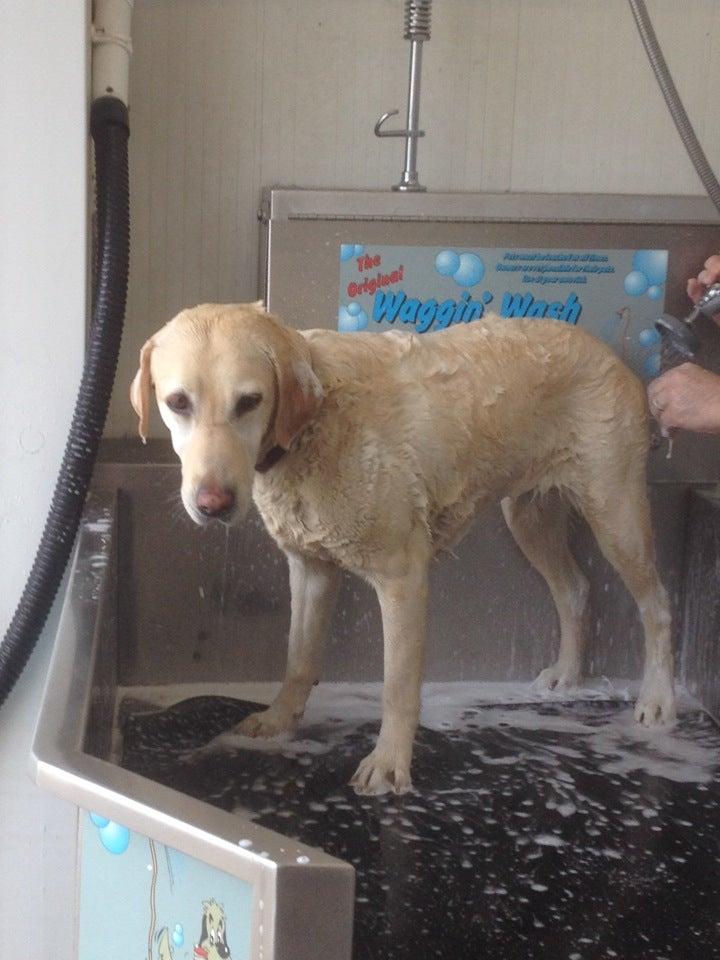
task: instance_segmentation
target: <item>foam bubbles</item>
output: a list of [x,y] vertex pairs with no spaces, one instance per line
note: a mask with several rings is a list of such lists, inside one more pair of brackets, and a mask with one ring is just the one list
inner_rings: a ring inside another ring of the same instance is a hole
[[553,847],[558,848],[565,845],[565,841],[555,834],[539,834],[534,837],[535,843],[540,846]]

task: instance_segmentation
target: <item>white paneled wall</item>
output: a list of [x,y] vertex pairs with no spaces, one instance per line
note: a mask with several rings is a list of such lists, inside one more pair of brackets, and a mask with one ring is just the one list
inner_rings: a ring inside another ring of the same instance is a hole
[[[15,611],[40,539],[68,431],[81,370],[86,314],[86,57],[89,2],[72,0],[51,4],[25,0],[1,0],[0,11],[0,388],[0,644]],[[76,808],[38,789],[30,779],[30,749],[57,622],[57,603],[29,664],[0,713],[0,932],[3,953],[13,958],[74,960]]]
[[[132,276],[125,340],[108,432],[116,436],[136,431],[126,392],[144,338],[182,307],[199,302],[252,299],[257,295],[258,201],[262,185],[385,189],[398,180],[402,165],[402,143],[373,137],[373,124],[384,110],[405,107],[408,44],[402,40],[402,1],[396,0],[137,0],[135,9],[131,139],[133,222]],[[553,191],[702,193],[651,73],[626,0],[435,0],[431,42],[425,46],[421,124],[428,132],[418,151],[421,179],[431,189],[461,191]],[[720,4],[715,0],[648,0],[649,9],[679,90],[714,167],[720,170],[720,127],[716,116],[720,83]]]

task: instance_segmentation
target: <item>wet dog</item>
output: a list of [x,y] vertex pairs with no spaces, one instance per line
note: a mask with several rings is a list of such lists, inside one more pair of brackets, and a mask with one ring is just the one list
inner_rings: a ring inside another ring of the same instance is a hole
[[643,385],[606,346],[582,330],[557,321],[486,318],[431,334],[346,334],[288,329],[258,304],[200,306],[181,313],[144,344],[130,396],[146,436],[152,388],[182,464],[182,500],[196,523],[240,521],[253,498],[269,531],[288,558],[292,599],[287,672],[278,697],[266,711],[249,716],[238,729],[251,737],[269,737],[296,728],[319,672],[322,642],[329,629],[341,568],[361,576],[376,589],[382,615],[384,639],[383,717],[378,742],[351,780],[361,794],[408,790],[423,671],[429,563],[435,554],[458,543],[482,505],[499,500],[513,537],[549,585],[560,620],[559,658],[537,678],[541,688],[565,688],[577,685],[581,673],[582,625],[589,587],[567,547],[567,524],[573,509],[580,512],[638,604],[645,632],[646,663],[635,715],[646,726],[674,719],[673,666],[668,599],[656,571],[645,478],[649,431]]

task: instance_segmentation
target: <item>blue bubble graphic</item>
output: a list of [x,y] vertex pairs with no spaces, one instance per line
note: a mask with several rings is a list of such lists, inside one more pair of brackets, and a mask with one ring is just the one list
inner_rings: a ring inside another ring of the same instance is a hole
[[631,296],[641,296],[648,290],[648,280],[645,274],[636,270],[627,274],[624,281],[624,288],[626,293]]
[[453,274],[453,278],[458,285],[467,287],[475,285],[483,278],[485,270],[484,263],[476,254],[468,253],[462,253],[459,258],[460,264],[458,268]]
[[347,313],[354,317],[358,316],[362,312],[362,308],[360,304],[355,301],[351,301],[346,307]]
[[117,855],[124,853],[128,848],[130,841],[130,833],[128,829],[111,821],[99,831],[100,839],[104,847],[110,852]]
[[353,249],[355,256],[359,256],[363,254],[365,250],[364,244],[355,244]]
[[183,946],[184,942],[184,934],[183,927],[179,924],[177,924],[174,929],[172,936],[172,939],[175,946],[179,947]]
[[660,373],[661,363],[660,353],[654,353],[646,358],[643,363],[643,371],[647,377],[655,377]]
[[[357,332],[364,329],[368,326],[368,317],[365,311],[361,308],[359,304],[352,304],[347,307],[343,305],[339,306],[338,317],[338,332]],[[350,311],[350,306],[358,307],[357,310]]]
[[661,339],[660,333],[654,328],[649,327],[640,331],[638,338],[639,343],[644,347],[652,347],[658,345]]
[[652,285],[648,287],[647,294],[648,297],[653,300],[657,300],[661,299],[663,291],[661,286],[657,285]]
[[448,249],[440,252],[436,257],[435,262],[435,266],[438,273],[444,276],[451,276],[460,268],[460,258],[456,252]]
[[340,244],[340,258],[341,262],[349,260],[354,254],[355,246],[351,244]]
[[366,312],[361,309],[360,313],[356,316],[357,328],[358,331],[366,329],[369,323],[369,319]]
[[94,825],[100,828],[106,827],[110,823],[109,819],[95,813],[90,812],[90,818]]
[[649,285],[654,286],[661,285],[665,282],[667,275],[668,256],[667,251],[659,250],[638,250],[634,255],[632,263],[633,270],[643,273],[646,277]]

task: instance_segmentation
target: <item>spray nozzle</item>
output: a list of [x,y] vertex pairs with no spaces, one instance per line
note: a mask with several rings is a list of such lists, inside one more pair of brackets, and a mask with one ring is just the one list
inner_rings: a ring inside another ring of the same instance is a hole
[[706,316],[710,317],[720,312],[720,282],[709,288],[687,317],[679,319],[666,313],[655,321],[655,326],[662,336],[667,345],[685,359],[691,360],[700,349],[701,342],[693,327],[694,322],[701,316]]
[[655,327],[661,335],[665,345],[675,351],[685,360],[691,360],[700,349],[700,340],[692,326],[693,319],[679,319],[667,313],[655,320]]

